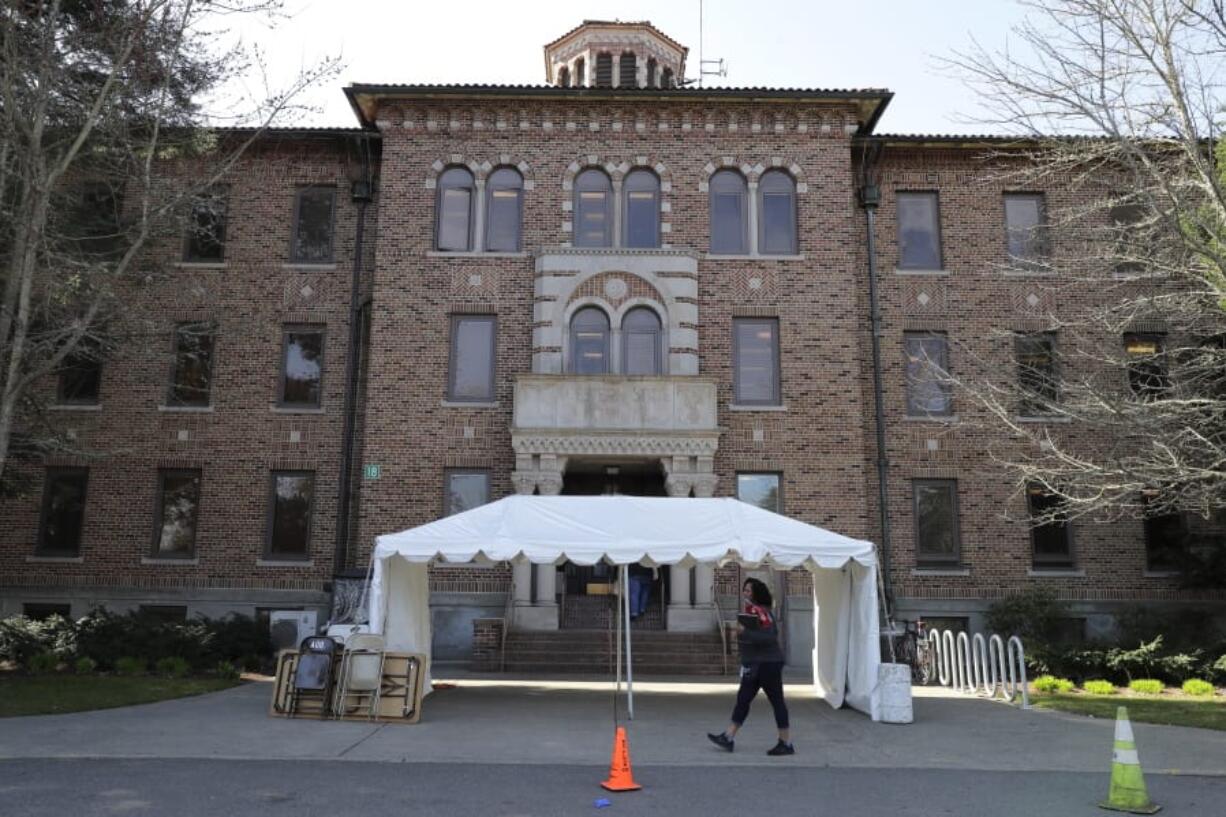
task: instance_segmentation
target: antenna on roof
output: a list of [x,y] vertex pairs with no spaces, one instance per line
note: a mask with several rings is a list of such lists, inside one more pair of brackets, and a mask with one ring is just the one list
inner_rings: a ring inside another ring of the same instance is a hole
[[[700,21],[699,50],[699,69],[697,83],[699,88],[703,87],[703,77],[710,76],[727,77],[727,66],[723,58],[709,60],[704,58],[704,29],[703,0],[699,0]],[[684,84],[691,84],[695,80],[687,80]]]

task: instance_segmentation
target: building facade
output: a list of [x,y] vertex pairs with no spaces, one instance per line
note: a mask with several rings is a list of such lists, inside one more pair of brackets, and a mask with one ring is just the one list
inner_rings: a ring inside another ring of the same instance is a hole
[[[357,599],[374,538],[512,493],[735,496],[847,535],[882,542],[897,613],[975,626],[991,601],[1028,586],[1048,586],[1072,604],[1084,632],[1105,632],[1120,604],[1222,601],[1220,594],[1185,591],[1163,563],[1161,533],[1137,523],[1032,527],[1022,521],[1045,497],[1019,496],[988,455],[988,431],[928,363],[950,371],[1039,369],[1052,351],[1051,316],[1097,297],[1009,263],[1063,249],[1036,239],[1048,208],[1066,203],[1067,189],[1013,190],[990,173],[982,139],[875,135],[889,91],[682,88],[688,51],[647,23],[587,22],[544,47],[547,86],[349,86],[359,128],[273,132],[247,154],[225,188],[224,234],[211,243],[168,237],[150,253],[168,273],[134,295],[159,320],[160,332],[91,372],[68,372],[46,394],[83,453],[30,470],[39,491],[0,503],[0,614],[149,606],[177,615],[305,609],[336,616]],[[461,660],[471,653],[475,621],[509,616],[514,629],[547,630],[576,626],[567,606],[603,591],[609,572],[598,567],[471,564],[431,570],[437,658]],[[654,576],[652,626],[687,632],[710,630],[731,611],[741,571],[698,567]],[[793,625],[790,661],[807,661],[811,594],[806,574],[770,574]],[[883,450],[878,453],[872,317],[878,299]]]

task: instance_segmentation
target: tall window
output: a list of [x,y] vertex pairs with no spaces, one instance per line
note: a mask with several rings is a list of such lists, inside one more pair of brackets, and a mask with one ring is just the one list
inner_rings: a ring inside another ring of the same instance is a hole
[[1009,193],[1004,195],[1004,201],[1008,254],[1011,261],[1025,267],[1040,267],[1049,253],[1046,220],[1045,196],[1040,193]]
[[797,232],[795,183],[791,176],[782,170],[771,170],[762,175],[759,185],[760,213],[759,226],[760,251],[764,254],[775,254],[792,255],[797,253]]
[[1019,413],[1023,416],[1037,416],[1050,413],[1059,399],[1056,361],[1055,334],[1048,332],[1020,334],[1015,336],[1015,351],[1017,360],[1020,396]]
[[777,319],[742,318],[733,320],[734,390],[736,403],[744,405],[777,405],[781,404],[778,323]]
[[436,249],[440,251],[470,251],[472,247],[472,236],[474,185],[472,174],[465,168],[453,167],[444,171],[439,178],[436,211]]
[[1143,400],[1153,400],[1163,398],[1169,390],[1170,382],[1164,352],[1164,337],[1157,334],[1126,334],[1124,339],[1129,385],[1133,394]]
[[156,558],[190,558],[194,555],[200,495],[201,474],[199,470],[161,470],[158,476],[158,513],[154,536],[152,555]]
[[717,254],[744,254],[748,252],[748,228],[747,185],[743,176],[732,170],[722,170],[712,175],[710,183],[710,252]]
[[123,221],[123,190],[118,186],[105,182],[88,182],[84,186],[79,212],[75,216],[72,228],[77,235],[79,249],[83,255],[95,257],[99,260],[113,259],[123,250],[125,227]]
[[575,70],[575,85],[578,87],[586,87],[587,83],[586,72],[586,67],[585,60],[581,58],[576,59],[574,64]]
[[226,197],[223,191],[215,191],[199,195],[192,204],[184,250],[184,260],[188,262],[217,263],[224,261],[226,214]]
[[781,478],[780,473],[737,473],[736,480],[737,499],[763,509],[777,513],[782,513]]
[[622,53],[619,62],[619,87],[633,87],[637,86],[637,58],[635,54],[627,51]]
[[1031,536],[1033,552],[1033,564],[1035,568],[1070,568],[1074,565],[1071,531],[1062,499],[1038,485],[1029,485],[1026,490],[1029,512],[1031,519]]
[[88,479],[88,468],[47,468],[42,504],[40,526],[36,550],[41,555],[74,557],[79,554]]
[[661,373],[663,356],[661,323],[659,317],[651,308],[637,307],[627,312],[622,322],[623,373],[629,375],[657,375]]
[[897,223],[899,247],[899,267],[907,269],[940,270],[942,266],[938,196],[937,192],[899,192],[897,196]]
[[484,470],[447,470],[445,477],[445,502],[444,515],[448,516],[478,507],[490,501],[490,473]]
[[646,81],[647,87],[652,88],[656,87],[657,77],[657,61],[653,58],[649,58],[647,62],[647,72]]
[[612,55],[608,53],[601,53],[596,56],[595,79],[595,85],[598,87],[611,87],[613,78]]
[[68,355],[58,373],[57,394],[57,402],[61,405],[96,405],[99,399],[102,365],[99,352],[95,345],[83,340],[78,343],[78,348]]
[[659,201],[660,185],[658,177],[652,172],[644,169],[637,169],[627,175],[623,184],[623,190],[625,199],[624,238],[624,246],[632,248],[658,248],[660,243],[659,226]]
[[601,309],[594,307],[586,307],[577,311],[571,319],[570,333],[571,353],[571,368],[573,373],[585,375],[592,374],[605,374],[609,372],[609,349],[610,327],[608,317]]
[[215,326],[205,323],[189,323],[176,326],[172,379],[167,402],[170,406],[201,407],[210,405],[215,333]]
[[302,326],[285,328],[283,335],[283,348],[280,384],[279,405],[289,407],[319,407],[321,400],[321,388],[324,346],[324,331],[317,327]]
[[1189,530],[1183,514],[1175,513],[1162,514],[1144,518],[1144,537],[1146,553],[1146,570],[1158,572],[1174,572],[1180,569],[1182,560],[1187,550]]
[[1145,272],[1144,260],[1146,256],[1145,238],[1143,226],[1146,218],[1145,208],[1139,204],[1123,203],[1111,207],[1109,215],[1115,236],[1114,252],[1115,256],[1114,272],[1119,275],[1135,275]]
[[269,508],[269,519],[266,549],[266,555],[277,558],[304,559],[308,558],[313,498],[314,473],[302,471],[274,471],[271,476]]
[[492,402],[495,398],[495,372],[497,324],[495,315],[457,315],[452,317],[449,371],[448,399],[459,402]]
[[673,72],[671,68],[664,68],[661,75],[661,80],[660,87],[667,89],[673,87]]
[[503,167],[493,171],[486,184],[487,216],[485,245],[488,251],[501,252],[517,252],[521,249],[522,237],[522,202],[523,180],[518,171],[511,168]]
[[291,261],[306,263],[330,263],[334,260],[333,247],[335,192],[334,187],[307,187],[299,189],[296,199],[294,228],[291,246]]
[[558,75],[558,83],[560,87],[570,87],[570,70],[566,67],[560,67]]
[[951,388],[947,375],[949,368],[947,337],[941,333],[917,332],[905,332],[904,337],[906,364],[906,399],[908,416],[947,416],[951,414]]
[[916,557],[918,565],[957,565],[960,560],[960,543],[957,501],[957,482],[953,480],[936,480],[918,479],[913,481],[914,516],[916,525]]
[[575,181],[574,202],[575,219],[574,223],[575,247],[612,247],[612,188],[610,179],[604,172],[592,167],[580,173]]

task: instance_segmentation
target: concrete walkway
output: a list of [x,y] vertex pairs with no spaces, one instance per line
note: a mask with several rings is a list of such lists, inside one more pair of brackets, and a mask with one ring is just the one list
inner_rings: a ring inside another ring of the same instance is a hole
[[[287,759],[428,763],[606,765],[609,761],[613,732],[613,695],[608,681],[526,681],[484,676],[454,679],[455,688],[437,690],[425,700],[422,721],[416,725],[372,725],[268,717],[270,683],[249,683],[221,693],[127,708],[76,714],[0,719],[0,759],[36,758]],[[771,759],[763,753],[775,740],[769,704],[760,695],[731,755],[713,748],[703,734],[723,727],[735,697],[735,683],[685,681],[635,683],[635,720],[628,724],[632,759],[636,766],[775,766],[1012,771],[1105,772],[1110,768],[1113,722],[1042,711],[1029,711],[932,689],[916,690],[914,725],[873,724],[866,716],[848,709],[834,711],[814,697],[810,686],[796,683],[786,687],[797,756]],[[1226,775],[1226,733],[1198,729],[1134,724],[1142,763],[1148,773]]]

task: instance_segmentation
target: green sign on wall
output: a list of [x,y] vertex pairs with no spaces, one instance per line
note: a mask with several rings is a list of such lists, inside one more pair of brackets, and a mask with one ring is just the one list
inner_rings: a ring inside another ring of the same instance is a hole
[[363,475],[366,480],[376,480],[380,478],[381,474],[381,466],[377,464],[365,464],[363,470]]

